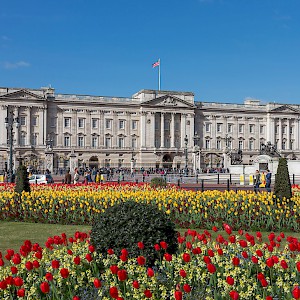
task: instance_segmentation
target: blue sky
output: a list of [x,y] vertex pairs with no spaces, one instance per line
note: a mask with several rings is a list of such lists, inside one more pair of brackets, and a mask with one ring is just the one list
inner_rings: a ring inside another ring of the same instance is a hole
[[161,90],[189,91],[194,92],[196,101],[236,102],[241,104],[245,98],[250,97],[267,102],[294,103],[300,105],[300,0],[89,0],[2,0],[0,11],[0,86],[38,88],[51,84],[60,93],[129,97],[141,89],[158,89],[158,68],[152,69],[152,63],[161,58]]

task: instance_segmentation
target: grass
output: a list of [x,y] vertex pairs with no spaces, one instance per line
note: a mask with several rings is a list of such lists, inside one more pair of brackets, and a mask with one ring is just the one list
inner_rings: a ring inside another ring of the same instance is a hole
[[80,231],[87,232],[91,230],[91,226],[73,225],[47,224],[35,223],[12,222],[0,221],[0,251],[3,252],[10,248],[18,251],[23,242],[28,239],[33,243],[39,243],[43,248],[46,241],[49,236],[59,235],[62,233],[66,233],[67,237],[73,236],[76,231]]
[[[30,240],[33,243],[39,243],[43,248],[46,241],[49,236],[59,235],[62,233],[66,233],[67,237],[73,236],[76,231],[87,232],[91,230],[91,226],[77,225],[44,224],[39,223],[13,222],[0,221],[0,251],[3,252],[10,248],[18,252],[20,247],[26,239]],[[227,237],[227,233],[224,231],[220,231],[216,232],[209,230],[212,235],[212,239],[215,240],[218,235],[221,234],[225,237]],[[290,232],[285,232],[285,236],[292,236],[298,238],[300,241],[300,233]],[[262,232],[264,242],[268,242],[268,236],[270,232]],[[177,229],[182,235],[186,230],[184,229]],[[256,232],[248,232],[255,236]],[[204,231],[200,229],[198,230],[201,234]],[[233,234],[237,234],[237,232],[233,232]],[[280,233],[274,233],[277,235]]]

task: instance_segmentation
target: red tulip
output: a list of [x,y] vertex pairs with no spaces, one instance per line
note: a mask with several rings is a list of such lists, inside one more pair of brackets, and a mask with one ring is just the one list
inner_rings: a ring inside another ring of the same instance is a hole
[[251,259],[253,263],[257,264],[258,262],[258,258],[254,256],[252,256]]
[[139,287],[139,282],[135,280],[135,282],[134,280],[132,284],[135,289],[139,289],[140,285]]
[[216,272],[216,268],[213,264],[209,263],[208,265],[207,263],[207,268],[210,274],[211,272],[212,274]]
[[22,278],[20,277],[15,277],[13,278],[14,284],[14,285],[18,287],[23,285],[23,283],[24,283]]
[[53,280],[53,275],[50,273],[46,273],[45,276],[46,280],[51,281]]
[[184,278],[187,276],[186,271],[182,269],[179,271],[180,276]]
[[168,246],[166,242],[165,241],[161,241],[160,244],[161,248],[165,250],[166,250]]
[[117,265],[112,265],[111,264],[110,269],[113,275],[114,273],[116,275],[119,269]]
[[25,265],[26,269],[30,271],[31,270],[33,269],[33,265],[32,262],[28,261],[25,263]]
[[185,284],[183,285],[183,289],[186,293],[190,293],[191,292],[191,288],[189,284]]
[[20,288],[17,292],[17,296],[20,297],[24,297],[25,295],[25,290],[23,287],[21,290]]
[[144,246],[143,242],[138,242],[137,244],[139,249],[143,250],[145,246]]
[[191,258],[190,259],[190,254],[186,253],[184,253],[182,257],[185,263],[186,261],[186,263],[190,262]]
[[300,287],[299,286],[295,286],[292,291],[293,298],[298,299],[300,299]]
[[215,233],[216,232],[218,231],[218,228],[215,226],[213,226],[212,229]]
[[283,269],[287,269],[288,267],[288,265],[286,261],[285,260],[281,260],[280,264]]
[[240,263],[240,261],[238,257],[233,257],[232,260],[232,262],[234,266],[238,266]]
[[118,297],[118,291],[117,287],[110,287],[110,292],[109,290],[110,295],[113,299],[117,299]]
[[53,260],[51,264],[52,264],[52,268],[54,269],[58,269],[60,264],[59,265],[59,261],[57,260]]
[[182,300],[182,292],[178,290],[177,292],[176,290],[174,294],[175,300]]
[[234,300],[235,300],[239,299],[239,295],[237,291],[231,291],[229,294],[230,298]]
[[114,250],[112,249],[108,249],[107,252],[109,255],[113,255],[114,254]]
[[85,257],[88,262],[91,262],[93,259],[92,255],[89,253],[87,253]]
[[266,300],[273,300],[273,297],[272,296],[268,296],[267,295]]
[[268,283],[266,279],[264,278],[260,280],[262,287],[267,287],[268,285]]
[[224,223],[223,225],[224,229],[229,236],[232,232],[232,229],[231,228],[228,224]]
[[81,260],[79,256],[75,256],[77,257],[74,257],[73,262],[74,260],[74,264],[79,265]]
[[234,283],[234,279],[230,276],[229,275],[226,279],[226,281],[229,285],[233,285]]
[[50,289],[48,282],[43,282],[40,284],[40,288],[42,292],[42,293],[46,294],[49,293]]
[[18,271],[17,267],[13,266],[12,265],[11,270],[12,274],[17,274],[18,272]]
[[100,288],[101,286],[101,281],[97,278],[95,278],[93,283],[94,283],[95,288]]
[[147,288],[144,292],[144,294],[146,297],[147,298],[151,298],[152,296],[152,294],[150,290],[148,289]]
[[154,272],[152,268],[148,268],[147,270],[147,274],[149,277],[153,277],[154,276]]
[[123,269],[121,271],[120,269],[117,273],[118,279],[121,281],[125,281],[127,278],[127,271]]
[[137,259],[138,264],[140,265],[144,265],[146,262],[146,258],[143,256],[138,256]]
[[164,256],[165,260],[170,262],[171,260],[172,262],[172,255],[168,253],[165,253]]
[[268,258],[266,261],[266,265],[270,268],[274,266],[274,261],[272,257]]
[[60,273],[63,278],[67,278],[69,276],[69,272],[68,269],[64,268],[63,267],[60,271]]

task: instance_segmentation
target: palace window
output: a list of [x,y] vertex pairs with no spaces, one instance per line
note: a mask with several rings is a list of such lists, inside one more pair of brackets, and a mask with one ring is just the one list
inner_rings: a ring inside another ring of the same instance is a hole
[[71,124],[71,118],[64,118],[64,127],[65,127],[69,128]]
[[78,127],[80,128],[84,128],[84,123],[85,119],[83,118],[79,118],[78,121]]
[[239,150],[243,150],[243,141],[241,140],[239,140],[238,144],[238,148]]
[[119,129],[125,129],[125,120],[119,120]]
[[38,126],[38,116],[33,116],[32,119],[32,125],[34,126]]
[[98,146],[98,137],[97,136],[93,136],[92,139],[92,146],[93,148],[97,148]]
[[21,116],[20,119],[20,124],[21,126],[25,126],[26,124],[26,116]]
[[211,140],[207,139],[205,141],[205,147],[206,149],[210,149],[210,141]]
[[216,148],[219,150],[221,150],[221,140],[217,140],[216,143]]
[[135,130],[137,129],[137,121],[136,120],[132,120],[132,129]]
[[132,146],[131,144],[132,148],[137,148],[137,139],[136,138],[132,138],[132,144],[131,142]]
[[124,137],[119,137],[118,142],[118,147],[120,148],[124,148]]
[[249,140],[249,150],[253,150],[254,148],[254,141],[253,140]]
[[111,146],[111,137],[106,137],[105,140],[105,146],[106,148],[110,148]]
[[111,125],[112,121],[111,119],[106,119],[105,122],[105,128],[107,129],[111,129]]
[[231,133],[233,129],[233,124],[228,124],[228,133]]
[[20,144],[21,146],[25,146],[26,144],[26,133],[24,132],[22,132],[20,138]]
[[264,125],[260,125],[260,134],[264,134],[264,130],[265,132],[264,128],[265,126]]
[[64,139],[64,146],[66,147],[70,147],[70,136],[65,136]]
[[210,132],[211,128],[211,124],[209,123],[207,123],[205,124],[206,132]]
[[222,130],[222,124],[221,123],[217,123],[217,132],[221,132]]
[[250,124],[249,127],[249,131],[250,133],[254,133],[254,124]]
[[94,118],[92,118],[92,128],[94,129],[98,128],[98,119]]
[[84,137],[82,136],[78,136],[78,147],[84,147]]
[[239,133],[243,133],[244,131],[244,125],[243,124],[239,124]]

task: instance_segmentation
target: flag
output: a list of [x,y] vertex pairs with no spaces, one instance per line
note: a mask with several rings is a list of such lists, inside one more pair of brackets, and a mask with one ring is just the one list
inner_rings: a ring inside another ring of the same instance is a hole
[[156,62],[152,64],[153,69],[154,68],[160,65],[160,60],[156,61]]

